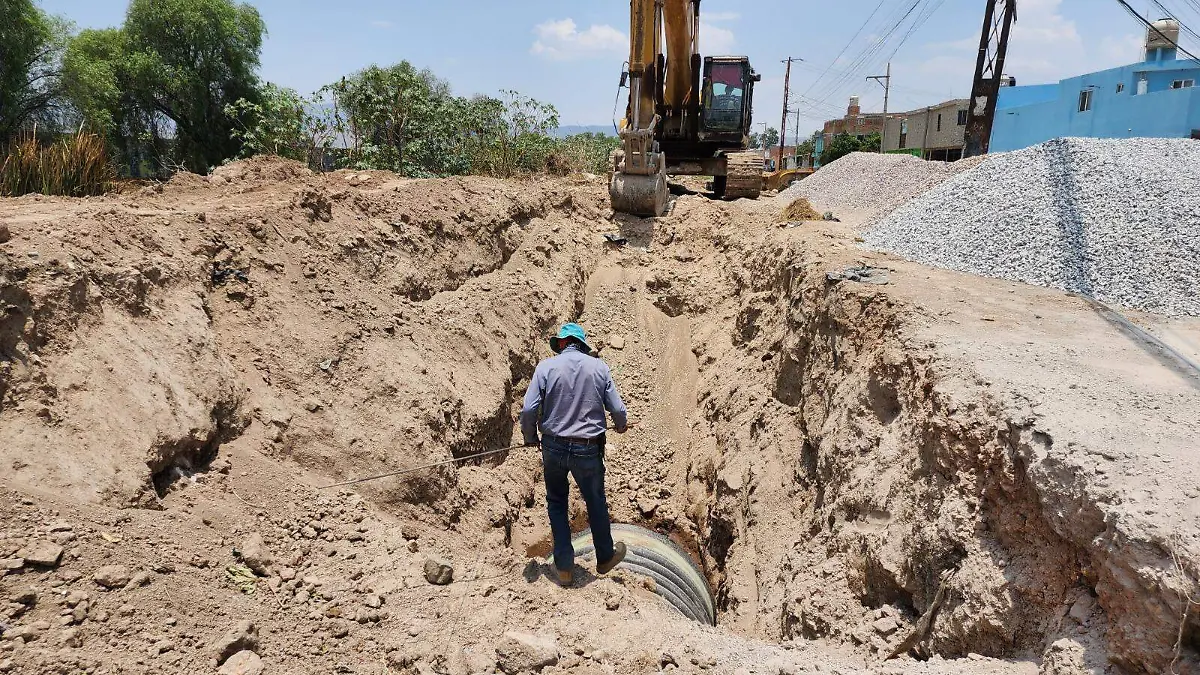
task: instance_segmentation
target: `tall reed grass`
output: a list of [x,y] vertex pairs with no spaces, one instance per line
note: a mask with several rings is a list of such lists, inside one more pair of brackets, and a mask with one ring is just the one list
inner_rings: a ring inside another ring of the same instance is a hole
[[31,193],[78,197],[103,194],[113,189],[116,173],[108,157],[105,141],[97,135],[81,131],[47,145],[38,142],[36,132],[14,140],[3,153],[0,165],[0,196],[19,196]]

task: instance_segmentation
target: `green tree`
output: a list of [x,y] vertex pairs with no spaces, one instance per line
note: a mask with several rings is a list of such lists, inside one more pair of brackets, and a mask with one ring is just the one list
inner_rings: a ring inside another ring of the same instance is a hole
[[121,121],[135,106],[130,95],[126,74],[123,69],[126,47],[123,33],[118,29],[87,29],[70,40],[63,57],[62,78],[64,93],[73,107],[77,122],[106,137],[112,137],[121,126]]
[[547,163],[557,148],[557,143],[549,134],[559,126],[559,115],[553,106],[509,90],[502,92],[503,102],[497,134],[493,141],[494,155],[488,173],[501,176],[510,176],[515,174],[545,171],[548,167]]
[[751,133],[749,136],[749,143],[748,147],[751,149],[764,149],[777,146],[780,139],[778,130],[772,127],[767,127],[763,133]]
[[855,137],[845,133],[841,133],[834,136],[829,144],[826,145],[820,156],[820,162],[823,167],[835,161],[843,156],[862,149],[862,142]]
[[[240,100],[253,104],[261,102],[257,71],[265,27],[256,9],[246,4],[236,4],[231,0],[131,0],[123,25],[120,29],[86,30],[71,40],[63,60],[64,92],[81,121],[106,136],[130,163],[149,146],[158,164],[177,163],[200,174],[241,152],[241,139],[234,133],[237,122],[228,112],[229,106]],[[174,136],[173,148],[164,138]]]
[[211,167],[239,154],[241,144],[232,134],[235,122],[226,114],[226,106],[242,99],[252,102],[259,101],[257,71],[265,27],[256,9],[247,4],[235,4],[230,0],[131,0],[124,24],[128,84],[141,108],[168,117],[174,127],[179,158],[189,170],[204,174]]
[[52,122],[56,119],[60,91],[58,79],[59,64],[71,25],[62,19],[48,15],[35,6],[31,0],[0,0],[0,69],[0,142],[5,141],[33,121]]
[[332,128],[328,121],[314,112],[320,109],[320,100],[302,97],[295,90],[268,83],[261,90],[258,102],[242,99],[226,106],[225,114],[235,121],[232,136],[242,143],[242,156],[266,153],[301,161],[319,169],[323,152],[332,146]]
[[768,127],[761,136],[760,141],[763,148],[778,147],[780,140],[780,134],[778,130],[772,127]]
[[362,168],[389,169],[403,174],[417,176],[447,173],[454,160],[445,156],[448,125],[455,124],[452,114],[463,111],[463,102],[452,101],[449,85],[428,70],[418,70],[406,60],[387,68],[373,65],[326,87],[323,92],[331,95],[338,109],[344,130],[353,141],[351,161]]
[[586,132],[569,136],[560,141],[558,151],[551,169],[563,173],[574,171],[603,174],[609,171],[611,166],[611,153],[622,145],[620,138],[602,133]]
[[358,168],[386,169],[410,176],[423,177],[479,173],[507,176],[521,172],[545,171],[559,146],[549,133],[559,125],[555,108],[508,90],[499,97],[479,96],[468,98],[454,96],[448,84],[428,70],[419,70],[406,61],[384,68],[373,65],[324,88],[320,93],[331,96],[337,112],[338,130],[352,141],[348,165]]
[[153,176],[178,163],[172,156],[173,148],[169,139],[172,122],[169,118],[145,104],[145,99],[134,85],[128,59],[128,40],[125,32],[120,28],[85,30],[70,40],[63,59],[62,77],[64,97],[69,103],[70,113],[67,117],[73,126],[91,130],[107,140],[109,152],[126,175]]
[[797,156],[802,157],[808,156],[814,153],[815,149],[815,139],[809,138],[799,144],[796,149]]
[[874,152],[878,153],[880,150],[882,139],[880,132],[873,132],[861,140],[859,151],[866,152]]

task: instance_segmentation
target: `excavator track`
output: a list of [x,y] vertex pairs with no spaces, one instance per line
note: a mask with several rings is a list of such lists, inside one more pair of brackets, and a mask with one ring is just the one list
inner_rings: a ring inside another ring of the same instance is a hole
[[762,187],[762,172],[763,161],[760,155],[754,152],[736,152],[727,154],[727,175],[725,183],[724,198],[729,199],[746,198],[755,199],[759,197]]

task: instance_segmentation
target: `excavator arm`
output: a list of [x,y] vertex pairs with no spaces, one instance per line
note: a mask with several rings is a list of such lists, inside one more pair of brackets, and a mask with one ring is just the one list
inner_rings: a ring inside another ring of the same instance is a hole
[[610,197],[615,211],[641,215],[658,216],[665,211],[667,199],[666,160],[655,139],[657,127],[661,120],[657,108],[662,88],[662,46],[664,0],[631,0],[629,76],[629,103],[624,124],[620,132],[623,148],[614,155],[614,172],[610,185]]

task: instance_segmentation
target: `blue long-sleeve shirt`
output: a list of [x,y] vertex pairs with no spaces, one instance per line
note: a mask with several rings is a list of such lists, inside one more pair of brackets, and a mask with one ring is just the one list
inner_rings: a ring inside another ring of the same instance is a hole
[[627,410],[612,379],[610,367],[600,359],[584,353],[575,345],[570,345],[560,354],[540,362],[536,368],[526,394],[520,417],[521,428],[525,443],[532,445],[539,443],[538,428],[551,435],[572,438],[596,438],[607,430],[605,409],[611,414],[614,426],[618,429],[627,427]]

